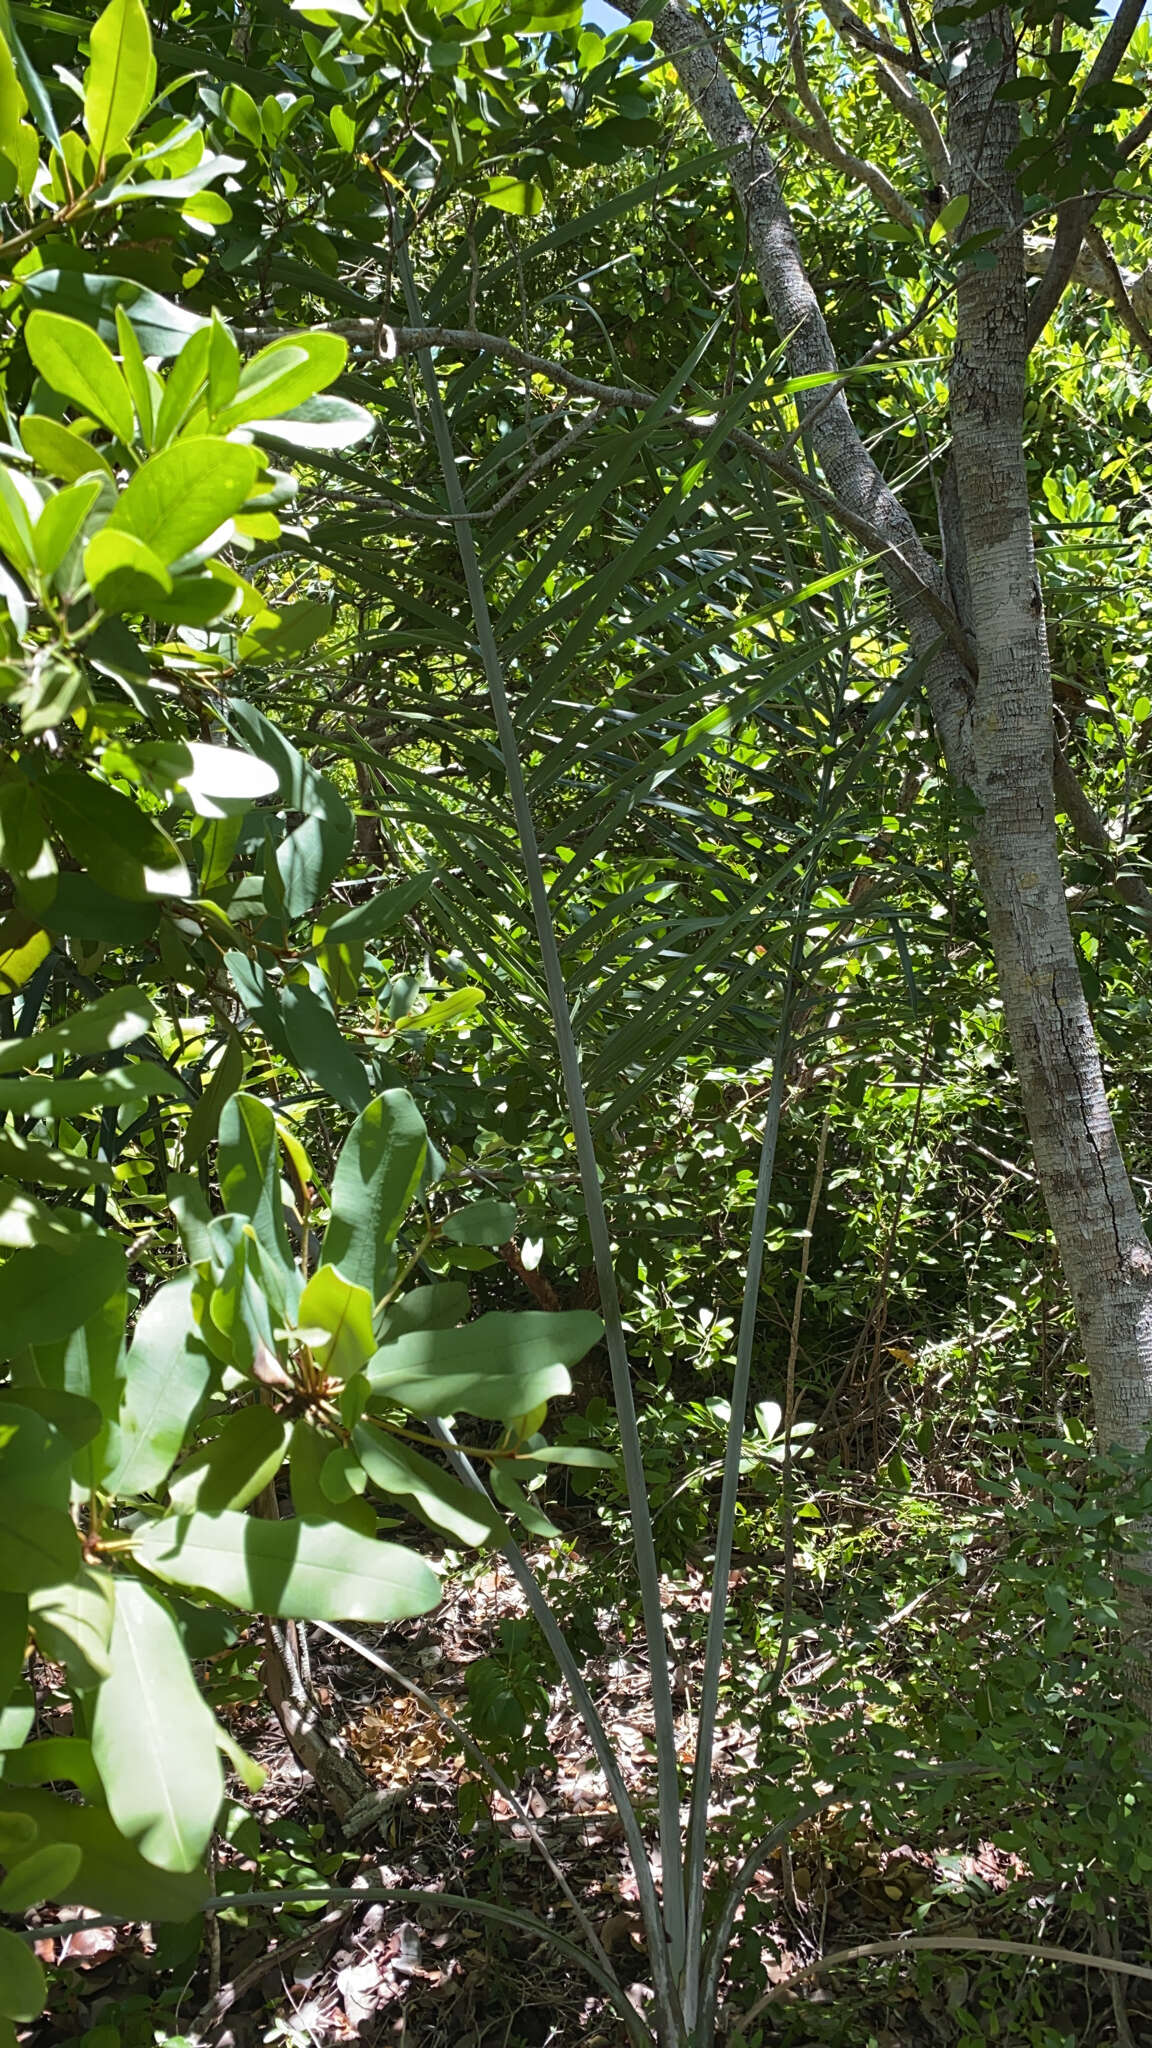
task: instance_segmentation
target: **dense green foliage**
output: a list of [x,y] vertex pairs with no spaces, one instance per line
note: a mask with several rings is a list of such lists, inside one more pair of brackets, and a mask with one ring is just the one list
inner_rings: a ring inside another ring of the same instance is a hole
[[[231,1894],[340,1877],[344,1856],[261,1837],[251,1811],[263,1778],[229,1725],[258,1695],[275,1621],[393,1623],[425,1612],[516,1524],[578,1658],[612,1625],[639,1637],[623,1417],[599,1348],[603,1282],[509,771],[488,692],[507,689],[598,1158],[660,1571],[681,1590],[711,1557],[764,1116],[783,1115],[763,1229],[721,1710],[734,1754],[709,1848],[724,1868],[778,1825],[831,1809],[836,1843],[993,1844],[1014,1870],[1001,1931],[1123,1925],[1150,1872],[1143,1726],[1112,1657],[1116,1562],[1152,1477],[1094,1449],[1075,1337],[1032,1173],[969,861],[967,816],[922,713],[921,675],[863,542],[838,532],[820,499],[722,160],[692,123],[644,22],[601,33],[571,4],[253,5],[57,7],[0,5],[4,449],[0,449],[0,1245],[0,1865],[0,2038],[77,2039],[66,1974],[46,1984],[23,1917],[46,1902],[163,1924],[148,2007],[109,2005],[125,2048],[167,2025],[200,1952],[212,1841]],[[1148,683],[1147,367],[1102,302],[1071,294],[1034,353],[1026,428],[1063,746],[1110,831],[1067,861],[1078,945],[1133,1173],[1148,1173],[1146,926],[1119,884],[1143,879]],[[917,515],[930,517],[947,447],[944,374],[963,212],[896,219],[820,153],[797,158],[793,210],[864,429]],[[1070,125],[1064,89],[1098,34],[1089,12],[1031,8],[1020,26],[1030,210],[1041,227],[1068,192],[1108,184],[1102,219],[1120,262],[1141,267],[1146,173],[1115,146],[1147,86],[1149,32],[1137,30],[1119,81]],[[546,1767],[555,1642],[510,1620],[468,1672],[460,1727],[509,1778]],[[807,60],[845,138],[905,192],[928,180],[907,130],[821,18]],[[1063,2043],[1057,2003],[980,1959],[947,2039],[984,2040],[1012,1985],[1014,2041]],[[750,102],[795,108],[786,19],[732,17],[728,49]],[[759,1893],[735,1932],[733,2012],[753,2004],[779,1941]],[[871,2020],[806,2007],[777,2012],[785,2040],[866,2040]],[[906,1924],[930,1933],[966,1891],[956,1855]],[[676,1655],[696,1674],[708,1615],[669,1604]],[[801,483],[762,461],[756,437],[784,447]],[[484,1808],[470,1778],[459,1792],[464,1827]]]

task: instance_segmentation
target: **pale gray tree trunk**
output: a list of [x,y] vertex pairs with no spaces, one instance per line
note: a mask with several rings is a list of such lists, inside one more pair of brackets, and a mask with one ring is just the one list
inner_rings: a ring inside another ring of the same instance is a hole
[[[924,594],[951,599],[950,581],[924,544],[856,431],[845,394],[812,396],[807,432],[829,485],[850,516],[867,519],[890,540],[882,568],[916,650],[929,656],[925,687],[950,772],[979,802],[974,849],[1012,1050],[1041,1183],[1091,1371],[1100,1441],[1141,1453],[1152,1430],[1152,1256],[1114,1128],[1067,912],[1053,799],[1053,724],[1045,624],[1032,540],[1023,433],[1028,313],[1019,200],[1005,162],[1018,132],[1016,110],[993,96],[1012,66],[1013,30],[1007,17],[981,16],[950,96],[948,144],[954,191],[971,193],[965,234],[996,228],[995,264],[963,266],[958,290],[958,339],[951,386],[957,504],[966,563],[947,564],[966,581],[973,657],[967,666],[940,636],[939,611]],[[657,17],[655,30],[712,141],[725,148],[747,222],[748,248],[794,375],[836,370],[835,352],[801,257],[771,151],[747,115],[702,22],[673,0]],[[1145,1601],[1130,1601],[1128,1625],[1145,1676]],[[997,36],[1005,54],[990,64]]]
[[960,266],[957,341],[950,388],[954,459],[978,679],[971,719],[974,792],[984,809],[977,836],[978,868],[1019,1082],[1041,1182],[1090,1365],[1101,1441],[1142,1451],[1152,1427],[1152,1257],[1112,1122],[1095,1036],[1082,987],[1067,911],[1055,821],[1052,701],[1044,611],[1034,555],[1023,431],[1028,316],[1020,200],[1007,161],[1019,137],[1018,108],[995,97],[1011,58],[988,62],[988,48],[1012,52],[1011,17],[984,15],[950,90],[948,131],[955,189],[971,198],[964,235],[995,231],[993,258]]

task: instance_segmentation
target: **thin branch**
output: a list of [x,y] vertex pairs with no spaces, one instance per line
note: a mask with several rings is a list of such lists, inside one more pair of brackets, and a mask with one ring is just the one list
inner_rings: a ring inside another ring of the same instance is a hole
[[[1057,233],[1052,258],[1030,306],[1027,336],[1029,349],[1034,346],[1052,317],[1071,279],[1085,233],[1100,203],[1076,197],[1059,209]],[[1122,0],[1068,119],[1072,121],[1088,95],[1112,79],[1129,46],[1145,8],[1146,0]]]
[[808,71],[801,28],[794,1],[790,0],[785,10],[788,27],[788,42],[797,96],[811,118],[811,128],[798,119],[779,101],[772,110],[774,118],[791,133],[850,178],[868,188],[893,219],[911,230],[920,225],[918,212],[895,187],[879,166],[850,152],[836,136],[826,113],[812,86]]
[[825,13],[840,34],[871,54],[904,71],[919,75],[926,68],[923,60],[903,50],[868,27],[844,0],[822,0]]
[[[920,140],[934,181],[947,193],[951,182],[951,167],[948,147],[933,111],[916,87],[879,52],[874,51],[874,74],[880,87],[893,106],[912,127]],[[823,9],[829,21],[843,41],[857,40],[847,26],[848,10],[837,4],[837,0],[822,0]],[[916,67],[920,69],[923,64],[922,55]]]
[[1085,232],[1085,241],[1103,268],[1108,284],[1108,296],[1122,326],[1146,357],[1152,362],[1152,335],[1136,311],[1119,265],[1103,234],[1094,222],[1089,222]]
[[[916,538],[911,522],[899,507],[899,524],[905,535],[903,546],[888,529],[821,485],[760,438],[740,428],[730,428],[726,438],[796,492],[824,510],[871,551],[927,609],[967,671],[974,675],[971,653],[934,566]],[[387,359],[431,348],[487,352],[533,374],[545,376],[572,393],[590,398],[603,407],[646,411],[657,402],[655,394],[642,386],[619,386],[580,376],[563,364],[525,352],[507,338],[478,330],[432,327],[425,330],[387,325],[363,319],[332,323],[327,330],[361,344],[374,343],[381,334]],[[713,433],[720,419],[720,408],[704,413],[667,405],[661,417],[701,439]],[[868,496],[896,510],[899,503],[869,457],[865,458],[877,482]],[[266,340],[270,330],[259,329],[252,334]],[[837,406],[843,401],[839,389],[834,395]],[[465,506],[460,516],[466,520],[471,516]],[[837,382],[834,367],[828,382]]]
[[863,1960],[898,1956],[904,1952],[940,1950],[1022,1955],[1034,1959],[1066,1962],[1078,1968],[1094,1968],[1117,1975],[1152,1980],[1152,1969],[1116,1958],[1050,1945],[977,1937],[941,1935],[935,1936],[907,1936],[863,1945],[819,1959],[788,1975],[740,2018],[744,2029],[767,2007],[829,1971]]

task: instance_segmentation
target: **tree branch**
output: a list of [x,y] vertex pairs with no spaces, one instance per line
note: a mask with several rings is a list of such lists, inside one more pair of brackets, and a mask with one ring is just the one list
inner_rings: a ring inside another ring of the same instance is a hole
[[[895,109],[908,121],[920,139],[933,180],[947,195],[951,182],[950,155],[942,132],[932,110],[915,86],[878,52],[873,51],[877,83]],[[823,10],[834,29],[843,40],[856,41],[846,25],[847,10],[835,0],[822,0]]]
[[[1033,348],[1055,311],[1074,273],[1085,231],[1099,206],[1099,200],[1072,199],[1059,209],[1057,233],[1052,257],[1030,305],[1027,346]],[[1147,0],[1122,0],[1068,119],[1073,120],[1078,109],[1083,107],[1086,96],[1112,79],[1139,24]]]

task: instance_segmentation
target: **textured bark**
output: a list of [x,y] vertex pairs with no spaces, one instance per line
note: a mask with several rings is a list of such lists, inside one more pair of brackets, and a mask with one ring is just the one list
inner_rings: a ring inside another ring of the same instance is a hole
[[[1052,698],[1043,607],[1035,563],[1023,431],[1028,319],[1022,235],[1001,233],[1020,213],[1019,196],[1005,164],[1018,138],[1017,108],[994,97],[1004,72],[985,61],[985,22],[950,90],[949,137],[957,188],[970,193],[969,232],[1000,231],[993,266],[964,265],[958,286],[957,343],[951,381],[953,444],[979,678],[971,724],[975,771],[973,788],[983,807],[977,860],[1015,1062],[1040,1177],[1092,1373],[1099,1431],[1103,1442],[1142,1451],[1152,1427],[1152,1257],[1114,1129],[1068,918],[1055,822]],[[1006,15],[987,17],[987,30],[1011,49],[1011,22]]]
[[[982,808],[974,848],[1011,1043],[1038,1169],[1091,1373],[1102,1444],[1143,1452],[1152,1428],[1152,1256],[1115,1133],[1067,913],[1055,818],[1052,700],[1042,599],[1034,559],[1023,437],[1028,311],[1019,201],[1005,163],[1018,133],[1017,112],[994,97],[1012,62],[1011,21],[984,15],[951,87],[948,142],[954,189],[971,195],[966,234],[996,229],[994,266],[966,265],[958,290],[958,340],[951,384],[956,486],[965,560],[956,565],[970,614],[976,687],[951,646],[940,650],[938,616],[924,600],[925,585],[952,604],[954,593],[862,443],[843,392],[810,405],[809,436],[837,500],[887,535],[900,554],[884,570],[916,648],[937,647],[926,676],[927,694],[952,777],[972,790]],[[726,149],[748,227],[748,246],[793,375],[837,370],[830,337],[801,259],[771,153],[755,133],[715,50],[703,41],[700,26],[674,1],[656,18],[655,37],[670,56],[710,138]],[[1130,1609],[1144,1669],[1145,1602]],[[993,70],[984,54],[997,36],[1005,55]]]

